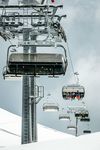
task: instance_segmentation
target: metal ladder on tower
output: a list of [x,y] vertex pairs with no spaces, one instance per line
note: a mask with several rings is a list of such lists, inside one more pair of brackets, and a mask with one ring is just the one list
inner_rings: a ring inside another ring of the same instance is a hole
[[22,121],[24,121],[24,124],[22,124],[23,128],[22,126],[22,134],[25,135],[21,137],[25,139],[22,139],[23,143],[24,144],[29,143],[29,89],[28,91],[29,87],[29,80],[28,76],[24,76],[23,79],[23,95],[24,101],[22,105],[23,109],[22,107],[23,111],[22,114],[23,112],[22,116],[23,114]]

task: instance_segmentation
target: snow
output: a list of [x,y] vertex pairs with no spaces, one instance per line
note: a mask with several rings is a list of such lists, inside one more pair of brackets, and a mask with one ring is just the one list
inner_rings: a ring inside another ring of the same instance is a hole
[[71,150],[100,150],[100,132],[84,135],[77,137],[71,136],[73,135],[65,134],[63,133],[38,124],[38,140],[40,141],[35,143],[22,145],[20,143],[21,139],[20,135],[21,131],[21,117],[18,116],[10,113],[4,110],[0,109],[0,149],[3,150],[41,150],[55,150],[55,149],[59,150],[63,149],[64,150],[68,149]]
[[0,147],[5,146],[18,145],[18,144],[20,145],[21,138],[20,136],[21,130],[21,126],[20,128],[21,124],[21,118],[18,116],[8,112],[2,109],[0,109]]
[[[0,147],[8,146],[19,145],[21,144],[21,117],[11,113],[2,109],[0,109]],[[59,139],[70,138],[74,137],[72,135],[66,134],[59,131],[55,130],[52,129],[39,124],[38,125],[38,142],[52,140]]]
[[14,150],[12,149],[17,150],[34,150],[32,149],[37,150],[53,150],[57,149],[58,150],[63,150],[61,149],[66,150],[66,149],[70,150],[74,150],[72,149],[77,150],[100,150],[100,133],[94,133],[96,134],[87,135],[80,137],[76,138],[72,138],[60,140],[56,140],[43,142],[36,143],[24,145],[11,147],[4,148],[1,150]]

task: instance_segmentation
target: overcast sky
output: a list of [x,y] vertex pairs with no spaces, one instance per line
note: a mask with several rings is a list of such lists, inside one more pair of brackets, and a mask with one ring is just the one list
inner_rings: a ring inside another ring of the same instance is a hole
[[[66,32],[70,50],[75,70],[79,72],[80,84],[84,86],[86,90],[86,94],[84,100],[88,109],[90,113],[91,122],[90,123],[90,128],[91,128],[93,132],[98,131],[100,131],[100,94],[99,96],[100,90],[100,40],[100,0],[64,0],[54,0],[57,1],[60,5],[60,1],[64,6],[64,7],[61,13],[67,15],[67,18],[62,20],[62,25],[64,28]],[[45,89],[45,96],[43,100],[38,104],[38,115],[37,113],[38,118],[38,122],[39,122],[62,131],[67,132],[67,127],[68,123],[59,121],[58,117],[61,112],[61,108],[59,113],[44,113],[42,110],[43,103],[47,101],[47,94],[50,93],[49,101],[56,101],[61,107],[62,108],[67,108],[68,104],[73,104],[73,102],[68,102],[64,101],[61,94],[62,88],[63,86],[69,84],[67,83],[72,83],[73,79],[72,70],[71,72],[70,64],[70,60],[69,62],[69,66],[67,70],[66,74],[64,77],[60,77],[56,79],[51,79],[47,77],[42,77],[38,79],[37,80],[37,84],[40,85],[44,85]],[[0,38],[0,107],[21,115],[22,87],[22,82],[21,80],[17,81],[4,81],[2,78],[2,69],[5,65],[6,61],[6,53],[9,42],[5,42],[4,40]],[[77,105],[77,102],[74,104]],[[86,126],[87,128],[87,125],[83,125]],[[79,124],[81,127],[80,123]],[[81,133],[81,128],[80,131]]]

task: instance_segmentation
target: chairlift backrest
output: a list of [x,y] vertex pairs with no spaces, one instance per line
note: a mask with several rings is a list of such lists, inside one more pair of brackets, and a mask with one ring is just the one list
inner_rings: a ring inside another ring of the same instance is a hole
[[15,54],[11,54],[9,58],[9,62],[13,62],[11,63],[16,62],[38,62],[36,63],[40,62],[43,63],[41,62],[45,62],[50,63],[48,62],[53,63],[64,63],[64,59],[62,54],[53,54],[49,53],[51,54],[45,53],[34,53],[30,54],[20,53],[13,53]]

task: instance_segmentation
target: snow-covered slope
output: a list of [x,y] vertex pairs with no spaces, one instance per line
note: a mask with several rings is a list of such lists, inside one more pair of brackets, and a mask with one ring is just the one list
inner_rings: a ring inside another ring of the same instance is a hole
[[21,130],[20,131],[21,120],[19,116],[18,118],[18,116],[8,112],[2,109],[0,109],[0,147],[5,146],[3,147],[7,146],[20,144],[18,145],[20,145],[21,138],[20,136]]
[[30,144],[20,145],[21,137],[20,138],[21,128],[21,117],[18,116],[10,113],[4,110],[0,109],[0,149],[3,150],[41,150],[56,150],[54,149],[61,150],[67,150],[65,149],[72,150],[100,150],[100,132],[95,133],[86,135],[83,135],[78,137],[74,137],[71,135],[65,134],[61,132],[59,132],[43,126],[42,125],[38,125],[38,138],[39,142]]
[[[14,145],[20,145],[21,141],[21,117],[18,116],[8,112],[2,109],[0,109],[0,147],[2,147]],[[53,140],[58,139],[71,138],[74,136],[60,132],[46,127],[39,124],[38,125],[38,139],[39,143],[41,141]]]
[[68,150],[66,149],[71,150],[100,150],[100,133],[97,133],[93,134],[87,135],[80,137],[76,138],[72,138],[60,140],[56,140],[43,142],[36,143],[23,145],[11,147],[1,148],[1,150]]

